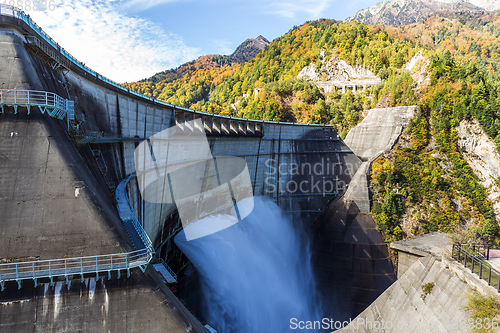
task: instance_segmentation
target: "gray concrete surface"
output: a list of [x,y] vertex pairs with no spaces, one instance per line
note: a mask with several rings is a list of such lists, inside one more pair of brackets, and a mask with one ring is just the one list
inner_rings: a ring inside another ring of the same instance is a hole
[[[28,116],[25,109],[14,115],[12,109],[6,108],[6,113],[0,116],[0,209],[2,213],[1,226],[0,258],[10,260],[29,258],[52,259],[102,254],[119,253],[129,248],[127,239],[121,231],[120,221],[106,187],[100,184],[101,180],[93,174],[65,131],[64,123],[43,115],[36,109]],[[20,73],[28,72],[34,66],[26,66],[33,61],[26,52],[14,53],[21,47],[18,35],[14,33],[0,34],[3,40],[0,57],[2,62],[14,55],[27,68]],[[33,80],[15,71],[11,76],[0,78],[0,86],[33,86],[38,81],[36,76]],[[81,189],[78,197],[75,196],[76,187]]]
[[348,205],[341,202],[337,205],[332,205],[320,221],[314,234],[313,245],[314,251],[321,254],[313,259],[313,264],[316,270],[318,286],[322,293],[327,294],[332,301],[329,312],[331,317],[340,320],[347,320],[356,316],[362,311],[395,281],[394,269],[387,248],[369,213],[362,213],[354,202]]
[[[496,290],[462,264],[451,258],[451,252],[452,240],[444,233],[432,233],[390,244],[392,248],[398,251],[398,280],[376,299],[371,305],[352,321],[351,326],[342,329],[337,332],[400,332],[404,331],[415,332],[470,332],[469,328],[460,325],[468,320],[470,314],[464,308],[467,302],[467,296],[476,291],[486,295],[492,295],[500,299]],[[427,295],[422,287],[430,283],[435,284]]]
[[402,106],[400,107],[371,109],[361,123],[360,123],[349,132],[344,141],[354,152],[357,156],[364,160],[368,160],[381,152],[390,150],[401,134],[403,128],[407,125],[409,120],[413,115],[416,106]]
[[439,258],[446,255],[450,256],[453,243],[449,236],[445,234],[440,232],[435,233],[422,235],[414,238],[409,238],[405,240],[398,241],[391,244],[391,248],[398,250],[403,250],[409,252],[415,252],[415,254],[421,254],[422,257],[428,254],[434,255],[435,257]]
[[403,107],[371,109],[361,123],[355,127],[349,132],[344,141],[347,145],[363,162],[357,171],[353,178],[352,184],[344,195],[343,200],[345,203],[354,202],[362,213],[370,213],[369,186],[368,178],[371,168],[371,163],[383,153],[390,151],[399,138],[404,127],[407,126],[409,120],[413,115],[415,106],[405,106]]
[[[101,167],[88,146],[76,147],[66,133],[66,124],[32,109],[31,116],[24,107],[15,116],[12,109],[7,108],[0,118],[0,256],[4,261],[50,259],[130,251],[132,247],[122,225]],[[52,288],[43,280],[39,280],[39,286],[34,288],[33,282],[24,281],[19,291],[15,282],[7,282],[5,291],[0,294],[0,332],[107,332],[111,331],[142,332],[207,332],[157,277],[156,272],[147,270],[149,277],[137,269],[128,280],[124,271],[120,280],[115,276],[109,281],[101,279],[94,290],[92,286],[95,276],[86,276],[86,284],[79,284],[79,276],[70,279],[70,288],[58,281]],[[11,29],[1,28],[0,33],[0,88],[19,88],[51,91],[67,97],[62,85],[63,77],[24,48],[21,34]],[[105,148],[103,155],[111,161],[120,160]],[[74,196],[76,188],[81,188],[78,197]],[[110,163],[108,171],[116,172]]]
[[438,232],[432,234],[428,234],[392,243],[391,248],[398,251],[398,261],[397,274],[398,278],[404,274],[413,264],[417,260],[430,254],[438,258],[451,255],[452,243],[451,239],[445,234]]
[[[349,132],[344,142],[360,158],[347,191],[337,200],[331,203],[320,221],[314,234],[314,248],[322,254],[321,258],[336,258],[329,261],[318,259],[313,261],[318,272],[320,288],[343,304],[341,313],[333,303],[331,309],[332,316],[345,320],[356,316],[362,311],[395,281],[394,269],[388,253],[387,245],[378,231],[370,213],[371,208],[369,182],[371,163],[384,152],[390,151],[413,113],[414,106],[370,110],[364,120]],[[333,277],[337,284],[328,284],[327,279]],[[320,272],[330,272],[324,275]]]
[[[418,260],[392,285],[384,292],[365,310],[353,320],[353,326],[342,329],[337,332],[444,332],[468,332],[468,329],[461,329],[459,325],[461,321],[468,318],[468,313],[463,309],[467,301],[466,296],[472,291],[467,284],[460,279],[441,262],[432,256],[429,255]],[[421,287],[428,283],[435,283],[429,294],[425,294]]]
[[109,282],[105,276],[96,281],[95,277],[87,277],[82,284],[79,279],[70,281],[68,285],[63,281],[58,281],[51,287],[49,283],[42,283],[36,288],[27,285],[20,290],[11,290],[0,294],[0,332],[145,332],[206,332],[202,326],[197,321],[165,286],[161,280],[146,277],[142,272],[136,271],[128,280],[123,274],[119,280],[115,275]]

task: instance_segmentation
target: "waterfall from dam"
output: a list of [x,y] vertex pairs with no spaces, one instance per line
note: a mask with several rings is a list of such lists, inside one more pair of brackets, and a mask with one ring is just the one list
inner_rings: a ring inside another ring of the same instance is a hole
[[[242,221],[214,234],[188,241],[183,231],[175,237],[175,242],[198,270],[201,277],[203,305],[205,319],[219,327],[221,333],[236,332],[246,333],[263,332],[291,332],[291,318],[304,321],[321,320],[320,308],[310,262],[310,251],[300,232],[296,231],[290,219],[286,217],[278,206],[268,198],[254,197],[254,210]],[[229,225],[235,222],[236,217],[228,215],[216,215],[195,222],[185,227],[201,230],[209,228],[215,224]],[[240,211],[251,205],[246,199],[237,204]]]

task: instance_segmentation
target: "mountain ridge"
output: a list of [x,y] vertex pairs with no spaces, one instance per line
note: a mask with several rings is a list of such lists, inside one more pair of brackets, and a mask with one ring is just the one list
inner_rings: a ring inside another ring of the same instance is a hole
[[185,63],[175,68],[170,69],[157,73],[150,77],[137,82],[149,82],[156,83],[162,81],[170,82],[180,78],[188,72],[210,67],[217,68],[227,65],[240,64],[251,60],[270,43],[266,38],[260,35],[256,38],[251,38],[247,39],[238,46],[232,54],[228,55],[219,55],[215,54],[211,55],[203,55],[194,60]]
[[381,2],[371,7],[358,11],[354,16],[346,18],[346,22],[353,20],[367,24],[393,25],[398,26],[415,23],[423,20],[436,13],[444,12],[460,14],[467,13],[486,13],[491,10],[490,8],[500,8],[500,1],[496,0],[484,1],[470,1],[465,0],[461,1],[453,0],[446,1],[424,0],[394,0]]
[[230,55],[225,57],[229,57],[232,61],[237,63],[246,62],[254,58],[256,55],[258,53],[268,45],[271,43],[265,38],[261,34],[256,38],[250,38],[246,40],[238,46],[236,50]]

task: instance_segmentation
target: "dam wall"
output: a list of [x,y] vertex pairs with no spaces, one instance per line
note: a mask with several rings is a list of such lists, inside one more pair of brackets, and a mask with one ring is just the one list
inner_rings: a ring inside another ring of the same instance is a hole
[[[322,126],[258,122],[258,133],[235,133],[223,134],[207,132],[207,139],[213,158],[230,156],[243,158],[247,164],[254,195],[264,195],[272,197],[278,205],[286,211],[313,222],[332,197],[344,190],[360,161],[342,141],[331,126]],[[70,85],[70,97],[75,100],[75,116],[78,122],[78,131],[77,140],[91,142],[80,144],[88,147],[97,157],[107,184],[111,187],[127,176],[136,172],[134,157],[134,152],[140,139],[148,138],[179,123],[179,113],[185,119],[198,116],[194,112],[181,110],[149,101],[142,101],[134,97],[106,88],[91,80],[86,80],[75,73],[69,72],[66,76]],[[147,202],[142,200],[136,180],[132,180],[127,189],[138,218],[155,245],[161,244],[170,233],[165,228],[165,222],[176,210],[175,206]],[[312,188],[312,183],[322,181],[325,176],[332,182],[323,192],[323,186]],[[301,189],[294,185],[307,181]],[[294,173],[291,169],[298,166],[300,170]],[[173,229],[177,226],[173,225],[167,228]],[[114,140],[122,142],[103,142]],[[236,120],[228,118],[228,122]],[[185,159],[189,158],[188,151]]]
[[[1,191],[0,210],[3,216],[2,227],[1,258],[10,261],[25,258],[50,259],[121,252],[130,248],[122,231],[121,223],[108,190],[91,164],[86,163],[85,152],[75,146],[67,133],[65,123],[34,110],[28,115],[26,109],[20,108],[17,115],[11,107],[5,107],[5,112],[0,115],[0,153]],[[60,81],[60,77],[41,61],[26,50],[23,43],[23,36],[16,30],[0,26],[0,59],[2,66],[0,81],[1,86],[7,88],[47,90],[58,86],[53,83]],[[76,189],[81,189],[80,194],[76,195]]]
[[[467,328],[459,327],[461,323],[469,317],[464,309],[467,301],[466,296],[473,291],[440,261],[430,255],[417,260],[405,273],[354,320],[352,325],[341,330],[338,332],[400,332],[404,331],[421,332],[470,332]],[[430,283],[433,287],[429,293],[425,293],[422,287]]]
[[[5,106],[0,115],[0,221],[1,230],[0,257],[2,264],[31,261],[34,265],[45,259],[59,259],[121,253],[133,250],[133,246],[122,224],[102,165],[89,145],[76,145],[68,130],[67,122],[53,118],[33,106],[30,113],[24,106],[16,110],[11,106]],[[172,293],[154,271],[148,268],[145,275],[139,270],[128,272],[104,274],[70,275],[66,281],[62,278],[15,281],[6,281],[0,293],[0,332],[60,332],[64,331],[101,332],[115,331],[138,332],[187,332],[207,332],[204,328]],[[0,82],[2,89],[50,91],[69,99],[63,73],[26,48],[24,32],[20,23],[2,15],[0,19],[10,21],[0,26]],[[102,154],[119,165],[120,157],[111,155],[112,148]],[[117,179],[122,176],[118,168],[111,170],[111,162],[108,167]]]
[[[364,162],[339,137],[332,126],[277,123],[206,114],[167,104],[127,90],[81,64],[18,12],[5,15],[3,5],[0,17],[0,89],[49,91],[74,102],[74,117],[60,121],[34,109],[6,107],[0,118],[0,173],[3,177],[0,186],[3,231],[0,258],[7,262],[100,255],[131,251],[134,247],[122,224],[116,207],[114,191],[122,180],[136,173],[135,150],[142,141],[150,139],[156,134],[173,127],[187,135],[201,132],[205,135],[213,158],[238,157],[246,161],[253,194],[271,197],[313,240],[312,254],[319,285],[333,317],[337,304],[347,304],[345,316],[356,316],[393,281],[391,264],[385,246],[367,216],[342,199],[353,177]],[[16,317],[16,311],[41,311],[47,315],[40,331],[60,330],[105,331],[162,331],[162,321],[168,322],[169,332],[206,331],[161,281],[154,270],[148,268],[145,275],[138,270],[132,271],[129,281],[125,275],[92,276],[99,289],[91,289],[89,277],[72,276],[68,285],[58,281],[24,282],[20,290],[15,282],[8,282],[0,300],[5,307],[0,308],[0,316],[7,330],[16,331],[19,323],[32,323],[34,319]],[[142,197],[138,178],[132,177],[127,186],[128,197],[139,221],[151,239],[158,254],[165,258],[163,246],[181,225],[174,204],[149,202]],[[189,127],[189,122],[199,120],[201,128]],[[68,327],[59,327],[60,322],[71,321]],[[359,231],[346,237],[346,229]],[[130,325],[120,326],[126,317]],[[355,228],[364,222],[368,228]],[[114,311],[103,311],[111,304]],[[339,208],[342,214],[333,218]],[[34,321],[41,324],[42,316]]]
[[71,279],[67,285],[65,281],[55,281],[53,286],[42,281],[35,289],[32,283],[26,281],[21,289],[7,286],[6,290],[0,294],[0,332],[34,332],[38,333],[51,332],[180,332],[208,332],[172,293],[167,287],[164,282],[155,276],[155,271],[147,269],[148,277],[138,270],[133,272],[129,278],[123,275],[119,279],[115,274],[110,281],[104,275],[96,280],[94,276],[87,276],[82,282],[78,279]]
[[[370,177],[371,163],[382,154],[391,150],[414,112],[415,106],[398,107],[369,110],[362,122],[352,129],[345,138],[345,142],[362,162],[356,171],[347,190],[339,199],[330,203],[322,216],[315,225],[313,244],[314,251],[322,255],[312,259],[317,271],[318,285],[321,291],[342,302],[343,306],[339,309],[334,304],[331,311],[344,321],[355,317],[369,305],[396,280],[394,268],[390,259],[387,245],[378,230],[370,212],[371,208]],[[330,261],[321,258],[336,258]],[[337,283],[331,283],[332,278]]]

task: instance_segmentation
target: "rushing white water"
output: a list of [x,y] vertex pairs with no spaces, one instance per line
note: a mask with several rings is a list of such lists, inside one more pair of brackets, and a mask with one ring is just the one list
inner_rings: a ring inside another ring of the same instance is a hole
[[[254,201],[254,210],[244,220],[216,233],[187,242],[183,231],[175,237],[175,242],[201,274],[204,307],[207,320],[217,325],[221,332],[261,333],[270,332],[291,332],[290,322],[292,318],[305,321],[321,319],[310,262],[310,253],[307,245],[303,238],[294,228],[292,223],[272,201],[266,198],[256,197]],[[237,217],[226,215],[217,215],[196,222],[185,227],[204,229],[214,224],[230,225]],[[238,204],[238,209],[245,209],[247,202],[243,201]]]

